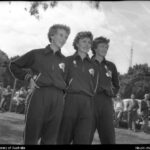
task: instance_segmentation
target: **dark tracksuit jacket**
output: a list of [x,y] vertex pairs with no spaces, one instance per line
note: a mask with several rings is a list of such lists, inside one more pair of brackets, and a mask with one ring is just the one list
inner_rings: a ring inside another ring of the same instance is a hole
[[108,61],[105,58],[100,64],[93,56],[92,60],[94,63],[95,68],[99,73],[99,77],[98,84],[95,97],[94,98],[94,111],[93,128],[91,136],[91,144],[93,139],[95,130],[97,129],[99,134],[99,139],[100,137],[101,144],[114,144],[115,142],[115,134],[113,122],[113,108],[112,97],[116,95],[118,92],[119,88],[119,84],[118,75],[116,67],[112,62]]
[[[49,45],[44,48],[40,49],[32,50],[21,57],[10,64],[10,69],[13,75],[17,78],[21,80],[28,80],[35,75],[40,75],[36,82],[36,84],[41,88],[35,88],[31,96],[29,96],[30,100],[29,105],[27,109],[26,120],[25,134],[24,135],[25,144],[36,144],[40,137],[41,139],[41,144],[55,144],[56,142],[57,137],[63,109],[63,91],[66,87],[66,82],[65,84],[64,77],[65,67],[61,67],[65,65],[65,57],[60,53],[62,52],[58,51],[54,54],[52,50]],[[32,71],[28,72],[24,69],[24,68],[28,68]]]
[[[67,57],[67,65],[68,63],[67,70],[66,81],[68,86],[67,90],[67,94],[65,100],[64,112],[63,114],[62,121],[60,127],[59,137],[58,140],[58,144],[70,144],[71,142],[74,144],[89,144],[90,140],[90,136],[92,125],[92,99],[94,94],[95,84],[96,73],[94,69],[91,61],[89,57],[88,56],[82,61],[81,57],[76,53],[74,55]],[[94,74],[90,73],[92,69],[93,70],[94,70]]]

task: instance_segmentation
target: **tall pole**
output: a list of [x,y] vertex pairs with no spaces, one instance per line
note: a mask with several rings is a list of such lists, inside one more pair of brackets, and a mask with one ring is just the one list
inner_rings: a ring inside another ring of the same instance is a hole
[[11,112],[12,105],[13,97],[15,92],[17,80],[16,77],[14,81],[13,90],[11,96],[10,104],[9,108],[9,112]]
[[130,62],[129,67],[132,67],[133,65],[133,44],[131,47],[130,58]]

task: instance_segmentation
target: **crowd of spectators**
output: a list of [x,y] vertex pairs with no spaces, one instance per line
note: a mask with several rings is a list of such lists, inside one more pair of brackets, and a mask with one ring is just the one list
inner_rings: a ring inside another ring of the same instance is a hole
[[28,103],[27,100],[29,98],[27,98],[31,92],[31,90],[29,89],[24,88],[26,87],[22,87],[18,90],[15,90],[13,93],[13,88],[12,90],[9,84],[5,89],[2,84],[1,82],[0,84],[0,111],[1,113],[9,111],[12,112],[23,114],[25,114],[26,108]]

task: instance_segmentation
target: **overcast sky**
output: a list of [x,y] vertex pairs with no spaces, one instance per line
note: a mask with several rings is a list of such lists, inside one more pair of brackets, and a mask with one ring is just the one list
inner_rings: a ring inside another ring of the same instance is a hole
[[76,1],[72,2],[66,1],[59,1],[58,6],[52,9],[51,8],[46,11],[40,10],[40,20],[38,20],[33,16],[23,9],[25,8],[29,9],[29,2],[14,2],[10,5],[6,2],[0,2],[0,49],[6,53],[10,57],[17,55],[21,55],[33,49],[45,47],[48,43],[47,34],[50,26],[56,23],[62,23],[68,25],[71,29],[71,33],[69,37],[67,42],[62,50],[62,53],[67,56],[73,54],[74,52],[72,45],[72,42],[77,32],[84,31],[91,31],[95,37],[100,36],[104,36],[110,39],[110,45],[108,53],[107,58],[116,64],[117,68],[120,73],[126,73],[128,69],[130,60],[130,50],[133,45],[133,64],[148,63],[150,66],[150,58],[149,60],[150,52],[150,2],[146,1],[131,1],[101,2],[101,6],[99,10],[95,9],[86,2]]

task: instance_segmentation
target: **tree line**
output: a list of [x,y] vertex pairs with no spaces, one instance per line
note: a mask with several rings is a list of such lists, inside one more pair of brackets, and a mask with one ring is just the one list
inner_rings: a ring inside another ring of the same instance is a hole
[[137,64],[132,67],[129,68],[127,73],[122,75],[121,74],[119,75],[120,85],[121,86],[120,90],[120,94],[121,94],[123,98],[129,98],[132,93],[135,94],[136,98],[141,99],[143,99],[144,94],[146,93],[150,93],[150,67],[146,63],[144,64]]

